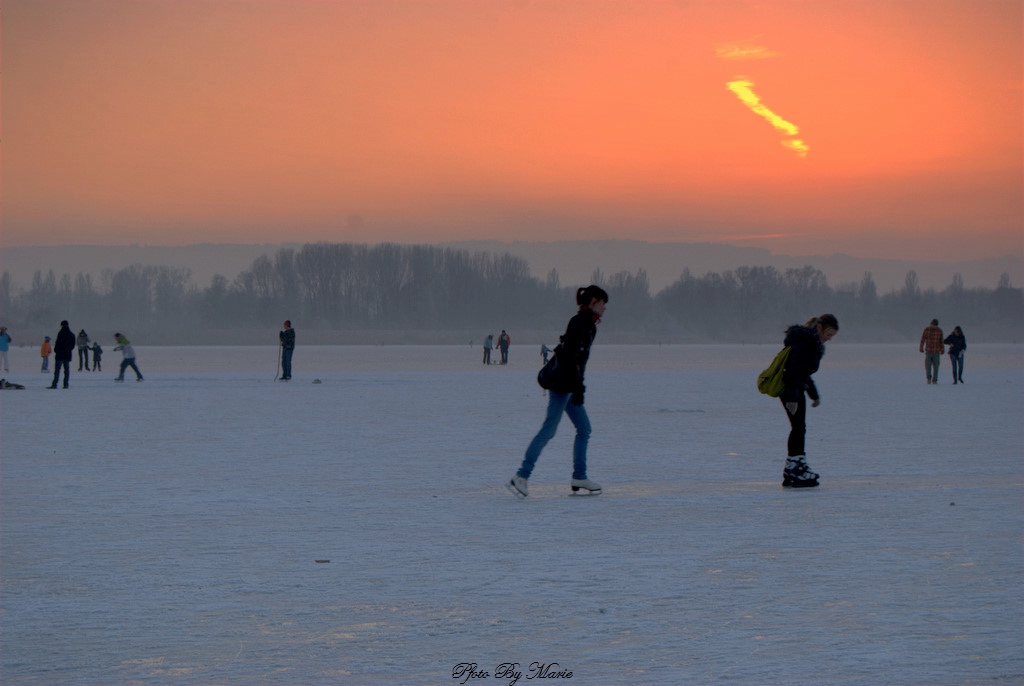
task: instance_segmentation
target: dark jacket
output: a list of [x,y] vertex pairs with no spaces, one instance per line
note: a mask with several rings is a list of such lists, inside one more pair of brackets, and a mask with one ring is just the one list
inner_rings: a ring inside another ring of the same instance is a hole
[[55,361],[71,361],[76,347],[76,339],[75,335],[68,326],[63,326],[57,334],[54,346]]
[[294,329],[289,328],[281,331],[279,337],[281,345],[284,350],[293,350],[295,346],[295,342],[296,334]]
[[956,355],[964,351],[967,347],[965,335],[959,335],[954,332],[944,339],[944,343],[950,346],[948,353],[951,355]]
[[805,390],[812,399],[819,399],[818,391],[811,375],[818,370],[821,358],[824,353],[824,345],[819,339],[815,328],[796,325],[787,328],[784,345],[790,347],[790,352],[783,375],[785,388],[780,396],[783,402],[799,402]]
[[559,377],[556,383],[550,389],[561,393],[575,393],[584,391],[584,375],[591,347],[597,331],[592,312],[588,309],[584,308],[571,318],[564,333],[560,338],[561,343],[555,351],[558,357]]

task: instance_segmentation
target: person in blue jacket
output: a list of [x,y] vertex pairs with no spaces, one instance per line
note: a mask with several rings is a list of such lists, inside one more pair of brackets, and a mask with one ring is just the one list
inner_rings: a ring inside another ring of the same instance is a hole
[[0,363],[2,363],[3,369],[5,372],[9,371],[8,364],[8,353],[10,344],[13,340],[7,332],[7,327],[3,326],[0,326]]

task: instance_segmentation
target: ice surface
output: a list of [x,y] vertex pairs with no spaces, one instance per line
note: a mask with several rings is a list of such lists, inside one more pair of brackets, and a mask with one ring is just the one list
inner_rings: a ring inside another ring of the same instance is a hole
[[788,425],[779,403],[755,392],[754,378],[777,351],[771,346],[602,346],[598,338],[589,366],[587,402],[593,426],[589,474],[606,488],[601,497],[569,498],[571,425],[566,421],[537,464],[528,500],[519,500],[503,489],[543,416],[545,399],[534,381],[540,349],[513,345],[509,366],[482,366],[478,347],[301,347],[295,352],[293,382],[273,383],[277,348],[137,348],[145,383],[113,384],[120,354],[107,354],[104,373],[73,373],[70,390],[52,390],[27,351],[12,351],[13,379],[29,388],[0,394],[0,540],[3,684],[450,684],[460,662],[491,674],[466,683],[511,683],[495,676],[499,663],[518,663],[525,684],[533,661],[572,671],[573,684],[1014,684],[1024,683],[1022,497],[1024,348],[972,344],[966,355],[965,385],[952,386],[945,358],[940,386],[927,386],[917,346],[832,344],[816,376],[824,404],[809,412],[808,461],[822,476],[821,488],[793,491],[779,487]]

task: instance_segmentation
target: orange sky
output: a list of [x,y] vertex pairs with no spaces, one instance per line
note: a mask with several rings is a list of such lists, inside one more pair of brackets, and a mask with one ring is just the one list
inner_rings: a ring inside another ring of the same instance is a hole
[[727,242],[792,254],[831,253],[940,260],[1022,253],[1022,12],[1020,0],[714,0],[679,2],[560,0],[5,0],[2,7],[2,245],[317,241],[555,240],[601,238]]

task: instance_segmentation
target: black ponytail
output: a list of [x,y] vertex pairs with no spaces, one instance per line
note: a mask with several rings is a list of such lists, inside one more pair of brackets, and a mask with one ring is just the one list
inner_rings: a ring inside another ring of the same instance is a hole
[[578,306],[589,306],[592,299],[607,303],[609,298],[607,292],[599,286],[593,284],[586,287],[581,287],[576,290],[576,301]]

